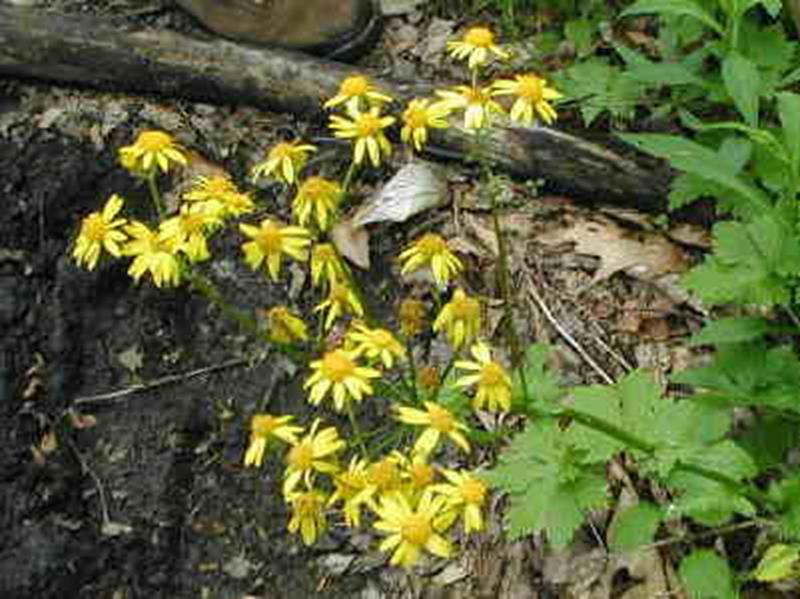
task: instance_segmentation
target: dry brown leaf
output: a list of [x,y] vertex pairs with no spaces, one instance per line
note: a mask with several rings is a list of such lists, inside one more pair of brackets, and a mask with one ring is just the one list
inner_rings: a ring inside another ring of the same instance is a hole
[[343,256],[358,267],[366,270],[370,268],[369,243],[369,234],[365,228],[354,226],[352,219],[348,218],[337,223],[331,230],[331,238],[334,245],[342,256]]
[[557,245],[572,242],[576,253],[598,256],[602,264],[594,276],[594,282],[602,281],[620,271],[640,280],[652,281],[667,273],[684,272],[690,265],[687,257],[678,246],[659,233],[627,230],[610,219],[597,215],[590,217],[574,214],[568,216],[559,227],[539,234],[537,240],[546,245]]

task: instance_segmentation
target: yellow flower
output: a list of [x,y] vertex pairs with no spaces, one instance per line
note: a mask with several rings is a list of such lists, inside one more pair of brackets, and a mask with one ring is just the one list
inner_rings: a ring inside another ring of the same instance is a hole
[[457,518],[459,514],[463,515],[464,532],[468,534],[474,531],[479,531],[483,529],[484,525],[482,510],[488,494],[486,484],[469,473],[445,469],[441,470],[448,482],[434,485],[431,490],[446,497],[446,507],[444,516],[435,523],[442,528],[448,528],[453,519]]
[[346,444],[340,437],[335,427],[329,427],[317,432],[321,423],[320,419],[315,419],[308,433],[290,448],[286,458],[287,466],[284,473],[283,494],[288,497],[302,480],[308,490],[312,488],[312,478],[315,472],[330,474],[338,471],[338,466],[335,460],[335,454],[345,448]]
[[326,231],[332,222],[342,197],[342,188],[338,183],[318,176],[312,176],[301,183],[292,202],[293,214],[301,226],[305,226],[312,217],[317,224],[320,231]]
[[366,504],[374,511],[378,508],[376,501],[377,497],[393,494],[402,490],[403,484],[403,474],[401,467],[404,457],[396,451],[367,466],[366,471],[367,484],[359,496],[359,500]]
[[548,86],[546,80],[534,74],[526,74],[524,75],[516,75],[514,79],[502,79],[493,83],[492,95],[513,95],[517,97],[511,109],[510,114],[511,119],[530,125],[534,119],[534,111],[543,122],[550,124],[557,119],[557,114],[548,101],[563,98],[559,92]]
[[395,122],[395,118],[390,116],[381,116],[379,108],[374,107],[365,113],[354,110],[349,112],[350,119],[335,115],[330,116],[330,128],[334,130],[335,137],[355,140],[353,148],[353,162],[360,166],[367,154],[374,167],[380,166],[382,158],[391,155],[392,147],[382,130],[390,126]]
[[119,196],[115,194],[109,197],[101,211],[91,213],[82,220],[80,232],[76,240],[72,254],[78,265],[85,265],[88,270],[93,270],[96,266],[103,248],[114,257],[120,257],[122,253],[122,248],[120,244],[126,241],[127,237],[121,229],[128,222],[125,218],[116,218],[125,201]]
[[324,329],[328,330],[338,318],[347,313],[359,317],[363,317],[364,313],[362,305],[356,294],[350,286],[344,283],[334,282],[332,284],[327,298],[314,308],[314,312],[327,312],[324,324]]
[[436,480],[437,473],[436,468],[429,464],[427,460],[428,456],[424,454],[414,453],[410,459],[404,456],[400,463],[402,470],[401,475],[407,483],[409,487],[407,491],[409,497],[418,499]]
[[401,494],[395,494],[383,496],[377,510],[380,519],[374,525],[375,529],[390,534],[380,545],[380,550],[386,552],[393,551],[390,564],[409,567],[417,563],[422,549],[441,557],[449,557],[453,551],[449,542],[437,533],[434,527],[434,521],[439,515],[444,507],[444,497],[428,494],[423,494],[416,509],[412,508],[408,499]]
[[311,489],[305,492],[289,494],[286,501],[292,506],[292,515],[287,528],[291,534],[299,531],[305,545],[309,546],[313,544],[320,535],[326,530],[327,524],[324,509],[327,501],[325,496],[321,491]]
[[413,146],[417,151],[421,151],[428,138],[428,128],[435,128],[439,129],[448,127],[447,117],[450,111],[439,103],[431,105],[429,99],[413,99],[409,103],[402,116],[404,125],[401,131],[401,138],[403,142]]
[[391,102],[392,98],[376,89],[366,76],[359,75],[354,75],[344,79],[341,84],[338,93],[332,98],[325,102],[324,108],[332,108],[339,105],[344,104],[348,111],[360,110],[365,107],[372,106],[380,106],[381,104]]
[[261,466],[265,450],[269,439],[273,437],[294,445],[298,442],[297,434],[302,432],[302,427],[291,425],[290,423],[294,416],[275,416],[268,414],[256,414],[251,418],[250,427],[251,431],[249,445],[244,458],[244,466]]
[[145,273],[150,273],[157,287],[179,285],[181,276],[180,265],[170,245],[156,232],[151,230],[144,224],[140,222],[134,222],[125,228],[131,239],[123,248],[123,255],[135,257],[127,272],[137,283]]
[[290,312],[288,308],[284,306],[277,306],[265,311],[264,315],[266,322],[267,335],[270,341],[281,344],[289,344],[308,340],[307,326],[304,321]]
[[470,446],[463,432],[468,429],[463,423],[459,422],[450,411],[433,402],[424,401],[425,411],[414,408],[401,406],[397,408],[398,420],[409,425],[426,427],[415,443],[413,451],[423,455],[428,455],[432,453],[443,434],[448,437],[465,452],[470,453]]
[[226,176],[220,176],[206,177],[202,176],[197,178],[191,189],[182,196],[185,201],[203,204],[208,212],[215,214],[221,218],[233,217],[252,212],[255,208],[253,201],[248,194],[240,192],[234,183]]
[[330,287],[335,283],[345,283],[349,276],[349,269],[340,257],[335,247],[329,243],[316,243],[312,249],[311,258],[311,269],[312,281],[315,286],[319,285],[324,280]]
[[183,166],[187,166],[187,160],[183,148],[175,142],[172,136],[160,131],[147,130],[139,134],[134,144],[119,149],[120,159],[122,165],[134,174],[144,173],[151,174],[157,168],[167,174],[171,164],[177,164]]
[[491,359],[491,351],[484,343],[478,342],[472,346],[471,353],[476,361],[459,360],[455,362],[455,367],[464,370],[475,373],[464,375],[455,382],[457,387],[467,387],[477,384],[477,390],[473,402],[473,408],[482,410],[485,404],[489,411],[510,410],[512,398],[512,380],[502,365]]
[[469,130],[479,129],[489,125],[493,113],[503,114],[503,108],[491,98],[491,88],[472,87],[465,85],[459,85],[450,90],[437,90],[436,93],[441,99],[437,104],[448,110],[464,110],[464,127]]
[[315,145],[303,144],[299,139],[289,142],[281,142],[277,144],[269,151],[266,160],[254,166],[252,170],[252,178],[254,182],[261,177],[272,175],[278,180],[288,184],[294,183],[300,170],[304,167],[310,154],[316,151]]
[[429,233],[419,238],[400,254],[399,258],[403,263],[400,274],[406,274],[424,267],[429,267],[438,286],[444,286],[464,268],[461,262],[450,250],[447,243],[440,235]]
[[495,44],[495,38],[492,31],[484,27],[472,27],[466,31],[460,41],[451,41],[447,43],[447,49],[450,55],[458,60],[467,60],[470,69],[474,69],[488,62],[491,53],[502,59],[508,59],[510,54]]
[[246,224],[240,224],[240,231],[252,240],[241,245],[245,256],[245,260],[252,270],[257,270],[266,261],[267,271],[272,280],[277,281],[280,273],[282,258],[286,255],[298,261],[305,261],[309,258],[307,248],[311,243],[310,234],[305,228],[293,226],[282,226],[275,221],[268,219],[263,219],[258,227]]
[[210,256],[207,245],[206,234],[221,225],[222,221],[218,213],[205,203],[181,205],[179,214],[162,222],[159,227],[159,234],[166,243],[176,251],[184,253],[192,263],[207,260]]
[[354,346],[353,351],[356,356],[364,355],[371,360],[380,360],[386,369],[393,368],[395,358],[404,359],[406,354],[405,349],[389,330],[383,329],[371,329],[362,323],[355,323],[347,336],[347,340]]
[[361,508],[365,501],[363,493],[368,484],[366,471],[367,463],[364,459],[353,456],[347,470],[337,473],[333,480],[335,490],[328,502],[329,507],[340,501],[343,502],[343,511],[347,527],[360,527],[361,515]]
[[456,289],[450,301],[442,309],[434,322],[433,327],[434,333],[444,329],[450,342],[456,350],[465,344],[478,336],[481,326],[481,309],[479,301],[466,295],[461,289]]
[[310,389],[309,402],[313,405],[319,405],[330,391],[336,411],[342,411],[347,401],[351,399],[360,402],[364,396],[372,394],[373,390],[369,379],[379,378],[381,373],[374,369],[360,366],[356,363],[357,357],[355,353],[339,349],[325,353],[321,360],[312,361],[310,365],[314,371],[304,385],[304,389]]
[[421,333],[425,328],[427,321],[427,309],[424,302],[413,298],[405,298],[400,304],[398,311],[398,317],[401,333],[408,338],[413,337]]

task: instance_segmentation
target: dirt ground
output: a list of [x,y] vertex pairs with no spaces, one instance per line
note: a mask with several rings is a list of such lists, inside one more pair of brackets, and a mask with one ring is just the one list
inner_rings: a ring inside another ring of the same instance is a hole
[[[390,597],[621,597],[619,570],[634,571],[634,564],[611,561],[590,529],[568,557],[551,558],[536,538],[510,544],[503,541],[498,520],[454,562],[434,561],[411,574],[388,568],[371,537],[335,527],[310,550],[286,533],[287,511],[274,488],[282,473],[277,459],[261,469],[242,469],[249,416],[260,410],[301,413],[305,404],[298,367],[280,355],[268,353],[202,299],[183,290],[165,292],[131,282],[122,264],[87,273],[75,267],[68,254],[80,220],[114,192],[143,205],[147,193],[118,167],[115,152],[144,127],[164,129],[243,183],[248,169],[272,141],[286,135],[321,136],[321,124],[296,122],[288,116],[262,113],[246,107],[198,105],[176,100],[124,96],[13,80],[0,80],[0,197],[4,207],[0,225],[0,513],[0,596],[6,598],[95,597],[99,598]],[[621,374],[633,364],[667,370],[682,355],[671,340],[696,324],[697,314],[648,284],[611,274],[627,267],[620,255],[600,257],[616,264],[597,277],[597,251],[593,257],[558,258],[559,272],[548,270],[555,262],[544,253],[528,259],[525,266],[542,275],[560,300],[554,314],[578,337],[607,339],[605,324],[619,333],[605,348],[593,341],[589,352],[600,356],[590,369],[575,348],[562,343],[561,360],[572,382],[602,381],[601,373]],[[283,285],[268,285],[240,261],[236,239],[224,236],[215,242],[214,253],[223,256],[209,273],[246,311],[285,301],[301,306],[308,303],[302,271],[294,270]],[[375,304],[390,307],[399,288],[390,259],[425,221],[385,228],[372,238],[372,268],[360,274]],[[136,25],[194,30],[192,20],[170,6],[132,2],[94,2],[90,10]],[[463,245],[477,269],[487,266],[479,204],[474,215],[465,214],[460,225],[475,234]],[[522,328],[527,338],[558,341],[558,332],[548,329],[547,312],[533,307]],[[395,48],[411,39],[419,22],[413,13],[387,24],[387,36]],[[451,190],[474,196],[468,173],[455,168],[448,176]],[[521,182],[507,184],[514,203],[527,201],[533,192]],[[42,9],[89,10],[86,2],[41,2]],[[411,60],[390,60],[400,77],[412,76]],[[259,189],[260,198],[285,206],[273,186]],[[446,25],[427,19],[425,42]],[[553,200],[547,210],[563,213],[565,200]],[[530,225],[512,220],[528,236]],[[432,220],[451,222],[447,211]],[[591,595],[599,584],[609,592]],[[565,231],[554,243],[569,241]]]

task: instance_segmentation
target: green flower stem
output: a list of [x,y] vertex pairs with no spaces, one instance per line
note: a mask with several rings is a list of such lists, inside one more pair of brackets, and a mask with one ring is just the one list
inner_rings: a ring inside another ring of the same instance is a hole
[[358,167],[355,162],[351,161],[342,184],[342,194],[345,195],[348,193],[350,185]]
[[166,212],[162,196],[156,182],[156,170],[154,169],[151,173],[146,176],[149,192],[159,219],[164,219]]
[[361,451],[362,455],[366,460],[370,460],[370,455],[364,440],[353,409],[352,402],[348,401],[346,404],[348,417],[355,436],[355,440]]
[[420,400],[417,382],[417,370],[413,353],[413,347],[409,339],[406,339],[405,347],[408,360],[408,367],[410,379],[410,385],[414,404],[420,405]]

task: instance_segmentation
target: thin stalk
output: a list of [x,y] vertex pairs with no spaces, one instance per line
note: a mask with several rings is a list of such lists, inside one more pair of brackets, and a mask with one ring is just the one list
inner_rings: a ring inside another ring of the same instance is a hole
[[361,451],[362,455],[366,460],[370,460],[370,455],[365,443],[353,409],[352,402],[348,401],[346,404],[348,417],[357,443]]
[[411,380],[410,384],[414,402],[417,406],[420,402],[417,380],[417,370],[413,353],[413,347],[409,339],[405,339],[405,345],[408,362],[409,375]]
[[156,182],[156,170],[148,174],[147,178],[148,189],[159,219],[164,219],[166,212],[162,196]]

